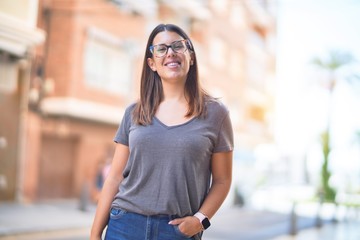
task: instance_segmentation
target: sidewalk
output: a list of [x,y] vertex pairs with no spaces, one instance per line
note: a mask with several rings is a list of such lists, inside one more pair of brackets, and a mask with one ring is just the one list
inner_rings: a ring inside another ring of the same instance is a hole
[[[216,216],[212,219],[212,226],[204,233],[204,240],[321,240],[356,240],[360,239],[360,222],[342,222],[337,224],[327,223],[321,228],[314,228],[315,220],[311,218],[299,217],[297,222],[298,234],[294,237],[288,235],[290,231],[290,219],[288,215],[266,211],[259,211],[243,208],[228,208],[220,210]],[[81,230],[82,239],[88,239],[88,235],[95,211],[95,205],[90,205],[88,211],[80,211],[76,201],[64,201],[60,202],[56,202],[28,205],[10,204],[0,204],[0,239],[13,235],[40,232],[48,232],[66,230],[71,230],[74,232]]]
[[306,229],[301,231],[295,236],[281,236],[270,240],[360,240],[360,221],[345,221],[343,222],[335,223],[331,223],[327,224],[320,228],[314,228]]
[[[269,240],[273,238],[290,234],[291,228],[290,215],[266,211],[259,211],[243,208],[227,208],[229,209],[220,210],[216,216],[212,220],[212,227],[207,230],[204,235],[205,240]],[[307,228],[311,228],[315,226],[315,219],[306,217],[298,217],[296,227],[300,231]]]
[[36,232],[44,232],[61,230],[72,229],[90,228],[92,223],[93,218],[95,211],[95,205],[89,205],[89,209],[86,211],[80,211],[78,201],[62,201],[60,202],[53,202],[37,204],[25,205],[10,203],[0,203],[0,238],[7,235],[22,234]]
[[360,219],[344,220],[337,223],[333,223],[328,220],[323,222],[322,227],[318,228],[316,227],[314,218],[302,217],[298,217],[297,224],[297,235],[290,235],[290,216],[282,214],[264,211],[258,211],[243,209],[238,209],[227,209],[218,213],[212,220],[212,226],[204,233],[204,240],[360,240]]

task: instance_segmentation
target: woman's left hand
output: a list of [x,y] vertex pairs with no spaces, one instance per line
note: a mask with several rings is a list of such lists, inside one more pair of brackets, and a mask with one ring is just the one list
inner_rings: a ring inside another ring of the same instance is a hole
[[169,222],[169,224],[174,225],[178,225],[179,230],[185,235],[190,237],[193,236],[198,233],[203,229],[202,225],[198,219],[199,218],[197,218],[193,216],[188,216],[186,217],[174,219],[173,220]]

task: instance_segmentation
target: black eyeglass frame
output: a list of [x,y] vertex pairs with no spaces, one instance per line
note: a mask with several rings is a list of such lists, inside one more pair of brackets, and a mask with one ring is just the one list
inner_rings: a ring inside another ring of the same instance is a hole
[[[178,40],[171,43],[170,45],[164,44],[151,45],[149,48],[150,51],[153,55],[154,56],[159,58],[163,57],[168,53],[168,49],[170,48],[176,53],[183,53],[187,50],[191,49],[191,44],[189,40],[187,39],[181,39],[183,40]],[[166,47],[166,50],[164,54],[160,56],[158,56],[155,54],[154,53],[154,49],[156,46],[160,46],[161,45]],[[178,43],[179,42],[185,42],[185,50],[181,52],[181,51],[179,52],[174,49],[174,44]]]

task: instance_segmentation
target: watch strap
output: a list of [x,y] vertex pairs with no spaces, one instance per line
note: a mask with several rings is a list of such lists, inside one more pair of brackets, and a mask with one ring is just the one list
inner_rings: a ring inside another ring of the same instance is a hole
[[194,214],[195,217],[199,219],[200,223],[201,222],[206,218],[207,218],[207,216],[200,212],[198,212]]
[[198,218],[198,219],[200,222],[204,231],[206,229],[211,225],[208,218],[205,214],[204,214],[200,212],[197,212],[197,213],[193,215],[197,218]]

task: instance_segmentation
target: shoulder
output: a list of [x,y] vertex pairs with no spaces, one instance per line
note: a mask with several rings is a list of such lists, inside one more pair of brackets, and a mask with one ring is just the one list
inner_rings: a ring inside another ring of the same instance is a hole
[[220,99],[214,98],[209,98],[206,100],[206,104],[207,112],[210,114],[223,115],[227,115],[229,112],[228,108],[222,103]]
[[126,107],[125,112],[132,112],[135,108],[137,103],[135,102],[132,103]]
[[124,119],[128,119],[128,120],[132,119],[132,115],[134,110],[136,106],[136,103],[131,103],[130,105],[126,106],[123,117]]

